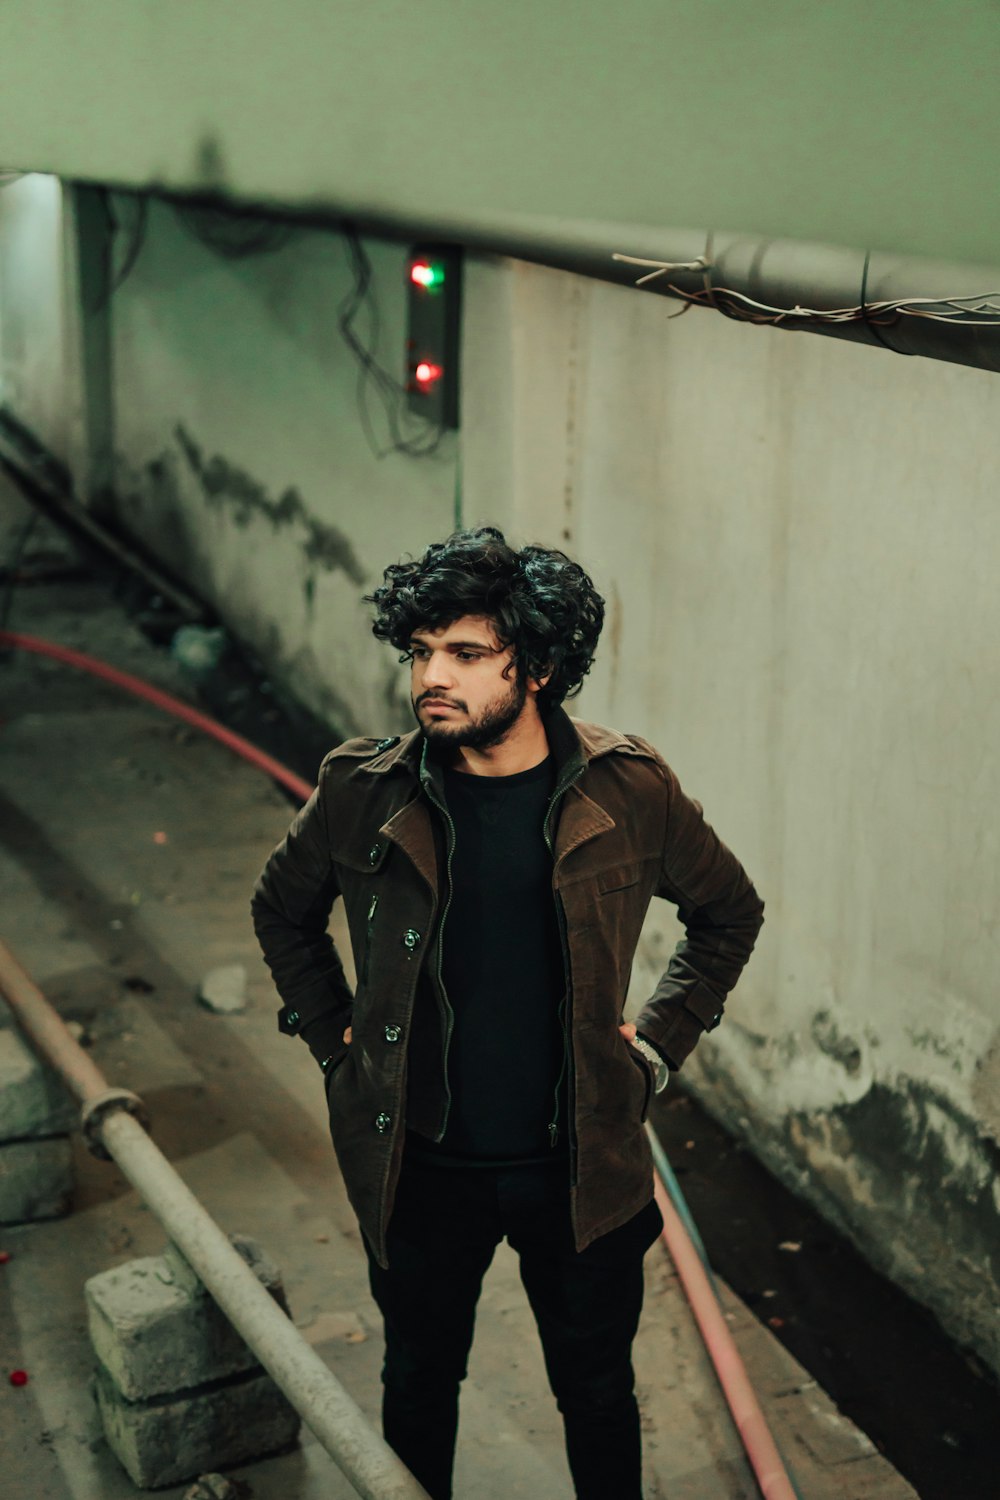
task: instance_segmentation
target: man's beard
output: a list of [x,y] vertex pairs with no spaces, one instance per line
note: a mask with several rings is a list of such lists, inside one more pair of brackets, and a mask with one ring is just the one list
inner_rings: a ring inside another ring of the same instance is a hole
[[[494,700],[485,707],[478,716],[462,724],[439,722],[424,723],[419,716],[418,710],[421,702],[434,696],[431,692],[423,693],[412,705],[426,739],[433,748],[465,748],[480,750],[490,749],[502,742],[520,716],[527,698],[527,685],[516,678],[507,695]],[[451,702],[463,712],[467,712],[466,705],[459,700],[444,700]]]

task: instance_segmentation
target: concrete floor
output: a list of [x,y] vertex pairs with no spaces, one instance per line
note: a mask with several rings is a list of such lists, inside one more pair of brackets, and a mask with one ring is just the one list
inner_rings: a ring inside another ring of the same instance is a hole
[[[151,1110],[153,1137],[225,1230],[253,1234],[281,1267],[294,1321],[376,1423],[381,1345],[378,1316],[367,1290],[364,1256],[328,1139],[321,1079],[306,1048],[275,1029],[277,1002],[249,925],[248,895],[257,871],[291,819],[291,807],[262,776],[218,745],[108,687],[43,660],[16,653],[0,663],[0,935],[61,1011],[82,1021],[108,1079],[141,1093]],[[0,1269],[0,1402],[5,1495],[25,1500],[123,1500],[135,1490],[103,1442],[88,1382],[93,1363],[86,1335],[82,1285],[90,1274],[163,1247],[164,1233],[113,1165],[94,1161],[76,1141],[76,1209],[64,1220],[0,1230],[10,1261]],[[560,1500],[571,1495],[559,1424],[512,1252],[503,1246],[486,1280],[463,1411],[455,1494],[467,1500]],[[647,1259],[647,1303],[635,1349],[645,1435],[647,1500],[751,1500],[758,1492],[670,1261],[658,1244]],[[727,1292],[727,1317],[800,1493],[811,1500],[901,1500],[915,1494],[748,1311]],[[93,582],[18,589],[9,626],[92,652],[182,695],[187,690],[168,656],[153,649]],[[353,1492],[307,1431],[296,1451],[232,1471],[259,1500],[336,1500]],[[198,982],[208,967],[236,962],[248,968],[248,1009],[236,1017],[213,1016],[194,1001]],[[9,558],[25,515],[19,499],[0,488],[0,561]],[[64,543],[39,524],[25,560],[58,553]],[[5,1374],[17,1366],[30,1372],[27,1387],[11,1388]]]

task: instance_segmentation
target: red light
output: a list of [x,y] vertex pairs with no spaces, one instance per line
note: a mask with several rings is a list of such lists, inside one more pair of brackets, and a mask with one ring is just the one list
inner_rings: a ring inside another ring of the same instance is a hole
[[433,289],[444,282],[444,271],[440,265],[421,260],[413,263],[410,268],[410,278],[411,282],[425,289]]
[[418,386],[426,389],[440,379],[443,373],[442,367],[428,362],[424,361],[417,364],[414,373]]

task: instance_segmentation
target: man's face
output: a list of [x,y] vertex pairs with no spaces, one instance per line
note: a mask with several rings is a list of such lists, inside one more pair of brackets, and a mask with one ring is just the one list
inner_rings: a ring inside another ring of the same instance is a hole
[[511,647],[501,646],[489,618],[466,616],[448,626],[418,629],[411,638],[411,699],[415,715],[427,739],[435,746],[486,749],[501,742],[524,711],[529,687],[518,679]]

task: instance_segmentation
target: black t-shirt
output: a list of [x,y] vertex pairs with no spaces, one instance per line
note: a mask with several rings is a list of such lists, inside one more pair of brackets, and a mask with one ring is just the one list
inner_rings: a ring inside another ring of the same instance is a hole
[[[554,786],[555,768],[550,758],[528,771],[505,777],[479,776],[447,769],[444,773],[445,796],[457,837],[451,865],[451,901],[443,927],[442,977],[454,1020],[448,1051],[448,1085],[451,1098],[447,1129],[439,1145],[419,1139],[420,1154],[488,1162],[549,1159],[566,1145],[566,1101],[563,1033],[560,1012],[567,990],[552,882],[552,858],[544,839],[544,820]],[[550,1125],[557,1124],[554,1148]]]

